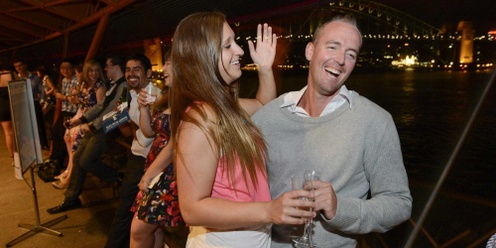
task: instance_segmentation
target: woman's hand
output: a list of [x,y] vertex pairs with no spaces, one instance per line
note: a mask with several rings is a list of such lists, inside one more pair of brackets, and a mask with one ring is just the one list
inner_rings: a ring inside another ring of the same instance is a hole
[[257,28],[256,47],[252,40],[248,40],[249,49],[251,57],[254,63],[258,65],[258,70],[271,70],[275,58],[277,38],[276,34],[272,34],[272,27],[265,23],[263,26],[260,23]]
[[145,174],[141,179],[138,185],[139,189],[143,192],[145,192],[145,193],[149,191],[148,186],[150,182],[151,179],[147,177],[146,176]]
[[315,209],[315,202],[313,201],[304,200],[301,198],[309,198],[314,197],[310,191],[302,190],[293,190],[285,193],[270,202],[269,211],[269,217],[272,223],[277,224],[286,224],[297,225],[304,224],[306,219],[315,217],[316,213],[308,209]]
[[71,96],[77,96],[80,92],[78,89],[74,88],[71,90]]
[[150,105],[147,100],[147,94],[146,90],[142,89],[138,95],[138,97],[137,101],[140,107],[147,108],[150,106]]
[[68,125],[71,127],[72,127],[82,124],[80,119],[78,118],[71,118],[69,121]]

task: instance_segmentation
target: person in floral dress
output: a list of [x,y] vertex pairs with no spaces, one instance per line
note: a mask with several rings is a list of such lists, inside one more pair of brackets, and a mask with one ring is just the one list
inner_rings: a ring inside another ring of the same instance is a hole
[[[145,162],[145,172],[139,184],[140,191],[137,196],[135,203],[131,209],[135,213],[135,217],[132,222],[131,227],[131,234],[130,247],[163,247],[164,241],[164,234],[162,229],[177,226],[184,226],[185,224],[179,210],[178,196],[176,178],[172,161],[172,145],[169,119],[170,111],[167,90],[164,90],[155,103],[151,103],[147,101],[147,95],[145,91],[140,92],[138,102],[140,105],[140,126],[143,133],[149,137],[156,137],[152,144],[151,148]],[[164,73],[165,86],[169,87],[171,83],[169,56],[166,56],[166,62],[163,69]],[[159,178],[155,184],[149,183],[155,178]]]
[[76,87],[70,98],[70,101],[79,105],[76,115],[65,123],[67,130],[64,138],[67,147],[69,158],[66,170],[60,175],[55,178],[61,180],[52,183],[53,186],[58,189],[64,189],[68,187],[70,175],[72,167],[72,159],[73,155],[80,143],[84,134],[79,125],[74,125],[75,121],[80,119],[79,118],[91,108],[97,105],[97,103],[103,103],[105,97],[106,87],[101,66],[97,61],[88,61],[84,66],[81,73],[80,71],[81,78],[78,77],[79,86]]

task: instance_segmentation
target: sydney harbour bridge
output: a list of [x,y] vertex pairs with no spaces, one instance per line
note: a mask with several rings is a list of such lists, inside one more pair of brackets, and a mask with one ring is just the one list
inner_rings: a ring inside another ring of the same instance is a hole
[[[254,27],[246,24],[250,23],[254,24],[260,19],[280,28],[276,31],[281,34],[281,41],[283,48],[286,41],[289,51],[285,51],[287,55],[285,68],[305,67],[305,62],[302,51],[307,42],[311,39],[311,35],[317,26],[335,15],[342,14],[351,14],[356,17],[363,36],[364,42],[358,66],[374,68],[416,66],[439,69],[453,69],[466,68],[467,66],[480,67],[492,66],[496,58],[494,50],[496,43],[493,37],[482,34],[476,36],[471,22],[461,21],[453,26],[436,27],[418,18],[380,3],[364,0],[344,0],[334,1],[316,1],[304,4],[297,4],[283,8],[263,12],[256,15],[232,19],[238,28],[240,36],[244,35],[244,30],[251,31]],[[247,33],[246,38],[251,38]]]

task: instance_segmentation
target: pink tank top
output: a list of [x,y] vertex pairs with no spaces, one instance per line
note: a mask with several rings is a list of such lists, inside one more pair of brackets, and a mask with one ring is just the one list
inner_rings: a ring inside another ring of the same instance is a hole
[[[248,188],[243,177],[239,160],[236,158],[235,173],[235,183],[233,188],[229,181],[229,175],[222,165],[222,160],[219,160],[217,168],[211,195],[213,197],[225,199],[239,202],[270,201],[271,199],[270,192],[267,179],[260,170],[257,170],[256,176],[257,178],[257,187],[252,183],[248,183]],[[185,112],[188,112],[192,107],[188,107]],[[202,104],[202,102],[194,102],[197,104]],[[249,174],[246,179],[250,179]]]
[[[258,183],[257,187],[252,183],[248,183],[248,188],[243,177],[241,170],[241,166],[238,159],[236,160],[235,173],[235,182],[234,187],[229,183],[228,174],[222,165],[222,160],[219,160],[217,167],[214,183],[211,196],[213,197],[226,199],[239,202],[267,201],[271,200],[270,192],[267,179],[259,169],[256,174]],[[247,176],[248,181],[250,176]]]

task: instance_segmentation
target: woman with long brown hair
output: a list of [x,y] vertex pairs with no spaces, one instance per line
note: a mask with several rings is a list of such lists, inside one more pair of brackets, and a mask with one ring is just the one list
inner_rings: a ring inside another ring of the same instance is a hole
[[301,190],[288,192],[276,199],[271,201],[268,185],[265,164],[267,157],[267,149],[262,136],[250,119],[252,114],[276,96],[275,82],[272,67],[275,57],[277,36],[272,33],[272,28],[266,24],[257,26],[256,48],[252,41],[247,42],[254,63],[258,65],[259,84],[256,99],[242,99],[237,97],[238,88],[237,81],[241,77],[240,61],[244,52],[236,42],[236,38],[224,15],[217,12],[206,12],[191,15],[182,20],[177,27],[173,38],[172,53],[172,72],[174,79],[171,92],[171,127],[174,138],[176,152],[174,162],[176,166],[180,208],[184,220],[191,226],[186,247],[270,247],[270,228],[272,223],[303,224],[304,218],[314,216],[313,212],[296,208],[305,206],[309,207],[313,206],[313,202],[298,200],[297,197],[310,197],[309,192]]

